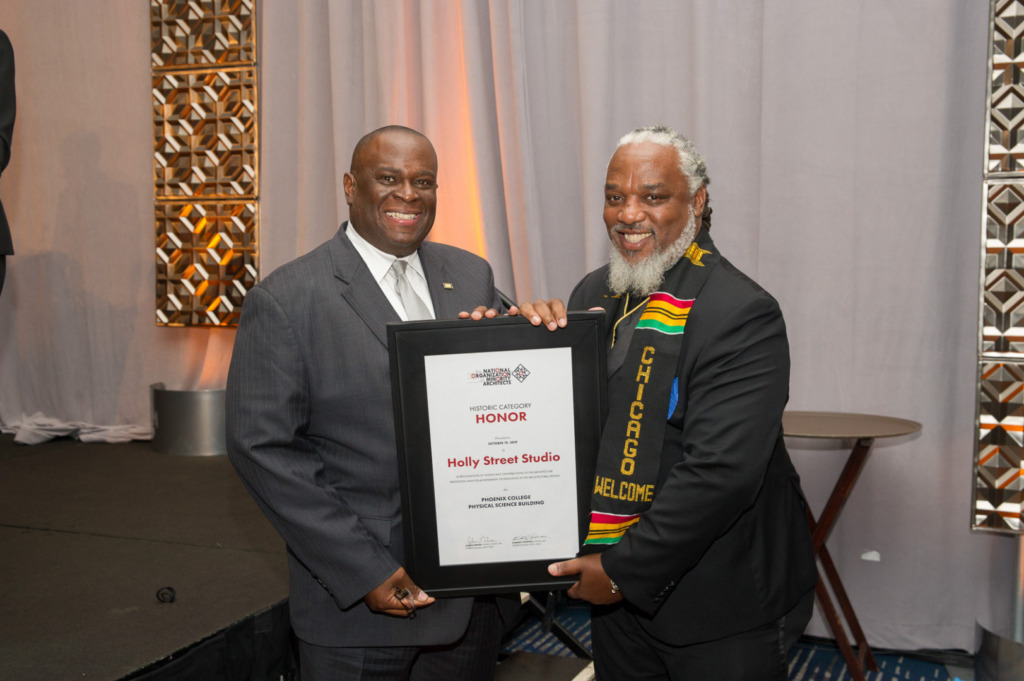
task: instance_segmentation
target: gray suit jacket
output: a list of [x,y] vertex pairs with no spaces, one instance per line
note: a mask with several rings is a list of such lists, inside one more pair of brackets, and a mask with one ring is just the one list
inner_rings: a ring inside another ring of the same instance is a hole
[[[455,641],[467,627],[472,599],[440,599],[410,620],[372,613],[361,599],[404,564],[398,472],[385,324],[400,320],[345,234],[345,224],[330,241],[272,273],[246,295],[227,382],[227,441],[229,456],[251,493],[288,545],[290,568],[290,606],[293,628],[302,640],[324,646],[431,645]],[[450,246],[424,242],[419,251],[437,318],[451,318],[480,304],[501,309],[489,265],[480,257]]]

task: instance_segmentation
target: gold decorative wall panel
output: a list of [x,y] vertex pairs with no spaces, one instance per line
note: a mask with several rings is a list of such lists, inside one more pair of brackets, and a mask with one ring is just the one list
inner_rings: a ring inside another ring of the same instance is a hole
[[207,67],[213,65],[252,64],[256,63],[254,0],[193,0],[163,1],[153,0],[151,13],[152,33],[152,63],[154,68],[176,69],[192,67]]
[[154,127],[154,178],[157,282],[156,317],[158,325],[236,326],[243,297],[258,279],[259,168],[258,157],[258,71],[255,36],[255,0],[151,0]]
[[977,444],[975,453],[972,528],[1019,534],[1024,528],[1022,515],[1024,456],[1024,69],[1024,0],[991,0],[989,78],[983,191],[986,207],[982,230],[983,237],[979,337],[978,399],[976,412]]
[[247,202],[220,201],[212,203],[172,202],[157,204],[157,318],[159,323],[169,325],[207,324],[220,326],[237,324],[244,295],[257,281],[256,204]]
[[256,175],[257,160],[256,119],[256,70],[251,68],[185,73],[160,73],[153,76],[156,194],[157,198],[253,197],[257,196]]

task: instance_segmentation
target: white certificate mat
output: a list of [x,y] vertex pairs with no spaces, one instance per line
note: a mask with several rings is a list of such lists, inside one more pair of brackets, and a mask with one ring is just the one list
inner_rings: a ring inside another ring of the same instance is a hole
[[575,555],[579,545],[574,419],[572,350],[568,347],[424,356],[436,517],[439,566],[555,559]]

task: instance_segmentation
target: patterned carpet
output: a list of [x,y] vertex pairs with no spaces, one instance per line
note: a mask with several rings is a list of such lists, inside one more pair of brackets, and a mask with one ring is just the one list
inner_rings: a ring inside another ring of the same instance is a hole
[[[828,642],[802,639],[791,651],[789,681],[851,681],[851,676],[838,650]],[[916,659],[905,654],[879,654],[874,655],[881,671],[866,673],[866,681],[956,681],[941,663]],[[508,654],[520,651],[567,657],[573,654],[550,633],[543,631],[539,620],[529,620],[521,626],[506,643],[501,652]],[[582,605],[572,604],[558,608],[556,619],[589,649],[592,649],[590,632],[589,609]]]
[[[852,678],[840,653],[834,647],[801,641],[792,650],[790,656],[790,681],[851,681]],[[879,672],[869,672],[865,674],[866,681],[952,681],[944,665],[920,660],[903,655],[874,654],[879,667]]]

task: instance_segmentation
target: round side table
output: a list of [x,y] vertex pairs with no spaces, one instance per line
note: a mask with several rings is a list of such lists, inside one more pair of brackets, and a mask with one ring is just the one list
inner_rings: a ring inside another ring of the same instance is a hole
[[[817,520],[807,507],[807,516],[816,555],[820,563],[819,578],[816,595],[853,679],[857,681],[865,681],[864,670],[878,671],[878,667],[825,544],[828,535],[837,520],[843,505],[849,496],[876,439],[908,435],[919,431],[922,424],[909,420],[884,416],[848,413],[804,411],[786,411],[783,416],[783,429],[786,437],[843,440],[853,440],[855,444],[819,518]],[[826,579],[830,585],[858,649],[856,655],[825,585]]]

